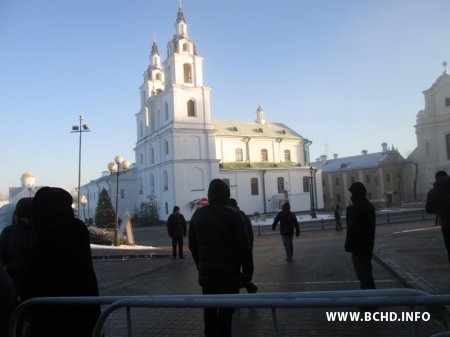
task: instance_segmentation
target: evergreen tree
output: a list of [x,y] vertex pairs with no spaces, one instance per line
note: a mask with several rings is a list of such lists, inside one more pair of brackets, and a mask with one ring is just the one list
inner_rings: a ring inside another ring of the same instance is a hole
[[111,226],[109,227],[114,227],[115,219],[115,211],[112,204],[110,197],[107,191],[103,188],[99,196],[98,202],[95,215],[95,222],[97,226],[102,227]]

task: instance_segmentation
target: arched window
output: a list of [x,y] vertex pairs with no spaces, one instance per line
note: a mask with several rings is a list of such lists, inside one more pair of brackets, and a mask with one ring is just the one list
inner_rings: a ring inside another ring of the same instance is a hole
[[153,194],[155,189],[155,185],[154,178],[153,174],[150,174],[150,190],[151,194]]
[[257,178],[251,178],[251,195],[259,195],[259,191],[258,180]]
[[161,80],[161,75],[162,74],[158,73],[155,75],[155,79],[159,81]]
[[303,184],[303,191],[306,192],[310,192],[310,186],[309,181],[310,183],[310,177],[304,176],[302,180]]
[[195,117],[196,115],[195,107],[195,103],[192,99],[187,102],[187,116],[190,117]]
[[184,75],[184,83],[192,83],[192,68],[191,64],[187,64],[187,63],[183,65]]
[[238,148],[235,150],[236,162],[242,162],[243,160],[243,152],[241,148]]
[[165,102],[164,107],[164,117],[166,121],[169,119],[169,109],[168,104],[169,103]]
[[285,188],[284,183],[284,178],[282,177],[278,177],[277,180],[277,188],[278,194],[280,194],[284,193]]
[[261,149],[261,161],[263,162],[268,161],[268,153],[267,149]]
[[164,191],[168,191],[168,178],[167,171],[164,170],[163,173],[163,189]]
[[184,43],[183,46],[183,51],[185,52],[189,52],[190,51],[189,48],[189,44],[188,43]]
[[291,155],[290,150],[284,150],[284,161],[287,162],[291,162]]

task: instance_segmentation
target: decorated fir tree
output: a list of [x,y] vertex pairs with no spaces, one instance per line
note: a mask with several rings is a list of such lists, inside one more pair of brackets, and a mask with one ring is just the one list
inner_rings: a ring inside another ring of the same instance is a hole
[[107,191],[103,188],[99,196],[95,217],[95,222],[97,226],[102,227],[110,226],[113,227],[115,220],[115,211],[112,204],[110,197]]

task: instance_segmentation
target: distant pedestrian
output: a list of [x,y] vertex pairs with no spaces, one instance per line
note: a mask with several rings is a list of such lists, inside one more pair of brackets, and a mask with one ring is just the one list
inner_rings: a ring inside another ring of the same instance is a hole
[[[251,281],[253,274],[253,263],[251,251],[243,218],[239,212],[229,206],[230,190],[228,185],[220,179],[213,179],[210,183],[208,191],[209,205],[197,209],[191,218],[189,230],[189,247],[198,270],[199,282],[203,294],[237,294],[241,285],[241,267],[246,281]],[[205,337],[231,336],[232,316],[235,309],[225,308],[204,308]]]
[[291,262],[293,259],[293,244],[294,228],[296,237],[300,236],[300,229],[298,221],[294,213],[290,212],[290,204],[287,202],[282,205],[282,211],[277,214],[273,222],[272,226],[272,230],[275,230],[279,222],[280,224],[280,233],[281,237],[286,253],[286,261]]
[[[75,218],[72,206],[73,200],[71,195],[63,189],[54,187],[43,187],[37,191],[33,201],[33,223],[36,229],[36,236],[32,250],[30,266],[22,294],[25,299],[36,297],[87,296],[98,296],[98,287],[91,254],[89,233],[84,223],[80,220]],[[31,312],[31,337],[50,337],[63,336],[68,337],[90,337],[100,312],[100,307],[96,305],[67,305],[65,306],[40,306]]]
[[[253,247],[254,237],[253,233],[252,224],[250,218],[238,207],[237,200],[233,198],[229,198],[229,205],[241,213],[245,223],[245,227],[247,231],[249,243],[253,257]],[[243,276],[242,287],[246,288],[248,293],[256,293],[258,288],[257,287],[253,282],[246,280]]]
[[[435,181],[433,184],[433,189],[439,181],[444,179],[449,176],[448,175],[445,171],[440,170],[436,172],[435,177]],[[435,220],[435,226],[441,226],[441,221],[440,216],[436,211]],[[428,201],[428,195],[431,193],[428,193],[427,198]]]
[[177,246],[178,248],[178,255],[180,259],[184,259],[183,250],[183,238],[187,233],[187,228],[186,221],[184,217],[180,212],[180,208],[178,206],[174,206],[172,214],[169,217],[167,223],[168,235],[172,240],[172,244],[173,258],[175,259],[177,255]]
[[444,239],[445,246],[447,250],[448,259],[450,264],[450,177],[443,174],[438,178],[437,178],[432,189],[428,192],[427,197],[426,204],[425,208],[428,213],[432,214],[436,214],[437,222],[441,227],[442,234]]
[[339,231],[343,229],[342,227],[341,218],[341,211],[340,204],[337,204],[334,211],[334,216],[336,224],[336,231]]
[[14,211],[14,219],[13,224],[5,228],[0,235],[0,258],[5,266],[8,273],[13,281],[17,294],[20,298],[27,273],[29,269],[31,257],[31,250],[34,240],[34,230],[32,224],[32,209],[33,198],[27,197],[19,200]]
[[351,253],[353,265],[357,276],[360,282],[360,289],[375,289],[375,285],[372,272],[372,258],[375,236],[375,224],[376,216],[374,207],[366,197],[367,191],[364,185],[360,181],[352,184],[349,190],[351,193],[351,200],[352,204],[348,207],[346,212],[347,228],[347,234],[345,242],[345,250]]

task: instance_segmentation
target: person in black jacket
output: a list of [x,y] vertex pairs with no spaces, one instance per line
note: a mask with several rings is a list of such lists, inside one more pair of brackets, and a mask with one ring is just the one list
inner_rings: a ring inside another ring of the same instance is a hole
[[[203,294],[230,294],[239,293],[241,282],[241,267],[245,280],[251,281],[253,274],[253,259],[243,218],[239,212],[228,205],[230,194],[229,186],[223,181],[219,179],[213,179],[210,183],[208,191],[209,205],[197,209],[190,220],[189,233],[189,248],[198,270],[199,282]],[[235,309],[224,309],[204,308],[205,336],[231,336],[232,315]]]
[[353,265],[357,276],[360,282],[360,289],[375,289],[375,285],[372,273],[372,263],[371,265],[375,236],[375,222],[376,216],[374,207],[365,196],[367,192],[365,186],[360,182],[354,182],[350,188],[352,205],[348,207],[346,211],[347,233],[345,243],[345,251],[351,252]]
[[436,180],[432,189],[428,192],[427,197],[425,208],[426,211],[431,214],[436,214],[437,223],[441,226],[441,230],[443,235],[445,245],[447,250],[448,258],[450,263],[450,178],[443,172],[439,177],[438,175],[439,171],[436,175]]
[[[36,237],[31,252],[30,265],[22,293],[24,300],[29,298],[40,297],[82,296],[98,296],[98,285],[92,261],[89,233],[84,223],[80,220],[75,218],[72,207],[73,200],[71,195],[63,189],[54,187],[42,187],[36,194],[33,200],[33,220],[36,231]],[[42,306],[32,310],[31,315],[31,337],[55,337],[59,336],[72,337],[90,337],[100,312],[100,306],[74,305],[68,306]]]
[[293,258],[293,242],[294,228],[295,232],[297,238],[300,234],[300,230],[298,221],[294,213],[290,212],[290,204],[287,202],[282,205],[282,211],[278,213],[273,222],[272,226],[272,230],[275,230],[279,222],[280,224],[280,233],[281,237],[286,253],[286,261],[290,262]]
[[175,259],[177,255],[177,245],[178,247],[178,254],[180,259],[184,259],[183,252],[183,236],[186,236],[187,232],[187,228],[186,221],[184,217],[180,212],[180,208],[176,205],[173,209],[173,213],[169,217],[167,223],[168,236],[172,238],[173,258]]
[[19,301],[21,295],[25,276],[29,268],[31,256],[31,249],[34,239],[34,231],[32,225],[32,208],[33,198],[27,197],[19,200],[16,206],[13,217],[13,224],[5,228],[0,235],[0,258],[14,283]]

